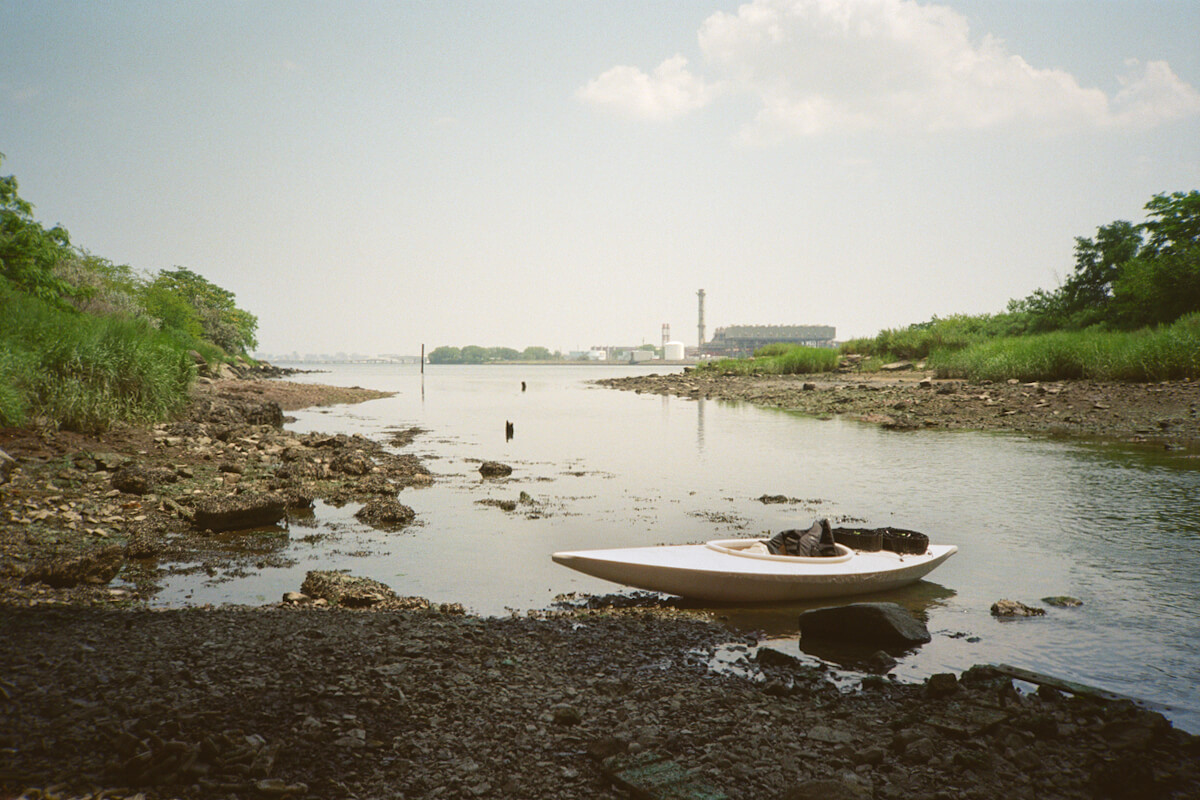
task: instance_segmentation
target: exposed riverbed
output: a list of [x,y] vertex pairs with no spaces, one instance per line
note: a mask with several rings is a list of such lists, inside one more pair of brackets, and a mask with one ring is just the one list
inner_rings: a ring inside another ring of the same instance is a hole
[[[120,446],[154,465],[188,465],[195,440],[185,428],[117,435],[104,442],[8,435],[2,445],[18,456],[19,519],[4,522],[5,566],[0,578],[8,602],[80,601],[111,605],[273,604],[313,569],[346,568],[437,604],[461,603],[484,619],[405,611],[402,640],[445,635],[449,648],[437,656],[445,705],[421,695],[420,708],[452,738],[459,722],[469,725],[479,671],[503,670],[502,645],[467,646],[503,626],[487,617],[548,607],[561,592],[606,593],[617,588],[552,565],[547,554],[560,548],[704,540],[807,525],[815,516],[915,527],[960,546],[960,554],[921,585],[886,597],[928,618],[935,642],[903,658],[893,674],[909,682],[982,662],[1007,661],[1147,699],[1193,730],[1197,672],[1189,625],[1197,599],[1179,574],[1195,574],[1197,471],[1188,451],[1125,449],[1038,438],[886,429],[838,418],[825,421],[738,404],[613,392],[588,385],[604,368],[465,368],[427,374],[363,367],[296,379],[370,387],[393,393],[363,404],[297,412],[285,431],[245,430],[211,440],[178,485],[252,489],[279,476],[278,464],[323,466],[314,512],[294,511],[288,531],[257,538],[261,549],[232,548],[238,537],[210,540],[207,552],[183,545],[200,541],[165,504],[176,488],[134,498],[112,495],[106,471],[67,456]],[[582,718],[568,738],[581,760],[549,758],[527,791],[505,782],[498,770],[443,756],[428,733],[397,728],[384,738],[338,713],[367,718],[373,692],[335,677],[387,658],[388,647],[363,650],[344,664],[298,643],[291,657],[312,675],[290,686],[260,672],[281,653],[226,637],[248,617],[161,612],[155,640],[199,655],[197,636],[229,651],[297,717],[280,728],[227,709],[239,728],[293,754],[277,762],[295,765],[305,724],[317,747],[357,737],[400,767],[353,771],[346,787],[400,787],[413,797],[480,789],[479,796],[598,796],[605,782],[585,751],[618,713],[630,720],[620,747],[664,749],[714,780],[730,797],[778,795],[803,781],[826,778],[885,797],[934,792],[939,776],[964,773],[942,732],[916,729],[941,756],[913,763],[894,736],[912,725],[902,710],[923,696],[919,683],[864,701],[887,733],[851,721],[862,709],[812,703],[810,690],[769,693],[745,707],[798,720],[801,707],[818,715],[796,725],[784,770],[749,767],[751,750],[720,757],[722,737],[672,706],[596,703],[594,682],[558,675],[550,652],[520,656],[531,669],[517,677],[542,699],[530,735],[556,748],[555,706],[567,704]],[[146,661],[138,639],[119,636],[120,616],[48,617],[0,610],[8,641],[20,642],[0,676],[22,726],[40,714],[25,696],[38,664],[57,665],[59,700],[152,695],[139,680],[163,684],[162,708],[195,703],[194,693],[240,696],[216,663],[197,655],[190,682],[169,662]],[[665,651],[648,643],[663,632],[604,622],[602,637],[619,673],[696,681],[682,666],[739,657],[729,644],[743,641],[741,675],[754,675],[757,649],[791,656],[782,686],[805,685],[846,653],[800,650],[794,626],[798,607],[682,611],[720,624],[682,622]],[[107,586],[58,589],[21,581],[37,536],[53,535],[59,548],[142,529],[159,515],[169,546]],[[1090,772],[1117,758],[1117,740],[1093,736],[1114,720],[1073,714],[1054,719],[1066,778],[1031,777],[1016,796],[1091,796]],[[416,524],[383,531],[355,519],[368,475],[351,476],[359,451],[415,512]],[[129,728],[134,741],[111,732],[144,716],[129,703],[124,711],[93,709],[75,735],[103,756],[109,740],[151,752],[171,738],[154,725]],[[346,629],[345,612],[262,611],[268,636],[296,642],[300,631]],[[1033,603],[1050,594],[1074,594],[1085,601],[1078,609],[1051,609],[1043,619],[998,623],[987,610],[1001,596]],[[999,760],[976,765],[959,788],[982,798],[1024,768],[1013,738]],[[733,724],[746,745],[770,751],[779,720],[755,733],[725,714],[719,681],[694,698],[719,727]],[[124,659],[143,675],[111,675],[104,694],[87,682],[91,660],[70,657],[76,641],[103,663]],[[802,733],[833,720],[856,746],[885,737],[882,761]],[[555,645],[584,668],[601,655],[582,633]],[[520,621],[535,641],[588,623]],[[613,698],[679,692],[637,678]],[[475,734],[489,754],[514,732],[502,724]],[[327,796],[337,777],[291,766],[288,780],[318,781]],[[489,481],[478,473],[484,459],[509,463],[513,476]],[[1025,739],[1023,724],[996,729],[1045,750],[1042,734]],[[51,743],[72,733],[47,719],[38,734]],[[228,780],[254,795],[257,776],[233,770]],[[1142,761],[1174,765],[1184,741]],[[993,748],[982,728],[967,735],[968,750]],[[182,747],[216,722],[174,732]],[[840,751],[840,756],[814,767],[806,753]],[[243,385],[229,392],[272,396]],[[1044,716],[1051,707],[1017,703]],[[1151,750],[1168,741],[1151,732]],[[785,694],[800,704],[771,705]]]

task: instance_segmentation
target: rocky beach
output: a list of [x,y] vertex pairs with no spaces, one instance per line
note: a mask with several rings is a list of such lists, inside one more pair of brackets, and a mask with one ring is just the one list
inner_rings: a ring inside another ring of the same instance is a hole
[[1139,444],[1175,450],[1200,450],[1200,381],[1182,380],[1150,384],[1082,381],[1030,382],[1009,381],[1001,383],[938,378],[910,363],[899,363],[891,370],[858,373],[851,368],[820,375],[750,376],[691,370],[678,374],[655,374],[603,380],[601,384],[618,389],[691,398],[741,402],[786,410],[818,418],[845,417],[897,430],[929,429],[994,431]]
[[[658,604],[620,609],[598,602],[505,618],[482,618],[393,592],[382,584],[315,569],[296,591],[263,606],[154,611],[145,607],[165,569],[264,569],[278,556],[271,524],[305,512],[314,500],[360,503],[368,525],[402,527],[413,518],[396,493],[433,480],[418,458],[403,452],[420,430],[395,430],[384,443],[358,436],[291,433],[282,427],[287,410],[378,397],[369,390],[227,377],[201,380],[185,418],[150,428],[120,427],[98,437],[48,430],[0,430],[0,449],[9,455],[0,494],[0,798],[340,797],[983,798],[1193,797],[1200,793],[1200,738],[1174,729],[1162,715],[1125,701],[1024,683],[985,667],[905,685],[887,676],[886,665],[850,684],[715,624]],[[946,427],[1092,437],[1191,451],[1200,443],[1196,384],[1108,385],[1082,383],[974,385],[916,375],[749,378],[689,374],[612,380],[614,388],[757,403],[819,416],[842,414],[897,428]]]

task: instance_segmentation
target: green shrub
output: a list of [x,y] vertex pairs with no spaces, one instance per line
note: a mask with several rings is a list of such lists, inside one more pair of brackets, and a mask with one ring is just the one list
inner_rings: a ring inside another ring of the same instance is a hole
[[938,351],[929,361],[939,376],[998,381],[1013,379],[1024,381],[1079,379],[1126,381],[1154,381],[1200,377],[1200,313],[1192,313],[1167,326],[1130,332],[1112,332],[1094,328],[1078,331],[1062,331],[1018,337],[1008,337],[980,343],[958,351]]
[[0,361],[0,412],[6,425],[21,424],[34,414],[60,427],[89,432],[102,432],[116,421],[151,421],[163,419],[180,410],[186,402],[194,370],[186,350],[144,320],[118,316],[97,317],[67,309],[0,285],[0,349],[5,355]]
[[807,374],[832,371],[837,367],[839,360],[838,350],[783,344],[772,344],[758,350],[755,357],[751,359],[721,359],[698,368],[698,370],[740,375],[761,374]]

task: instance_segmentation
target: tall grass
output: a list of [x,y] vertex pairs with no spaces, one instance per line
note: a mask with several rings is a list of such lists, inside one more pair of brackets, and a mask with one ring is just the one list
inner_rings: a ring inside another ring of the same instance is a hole
[[839,360],[838,351],[827,348],[817,348],[794,345],[776,345],[767,346],[757,351],[753,359],[722,359],[700,367],[700,371],[706,371],[744,375],[757,374],[807,374],[833,371],[837,367]]
[[874,337],[854,339],[843,343],[840,349],[843,354],[859,354],[889,360],[916,360],[928,358],[933,352],[962,349],[995,338],[1027,333],[1028,320],[1025,315],[1010,313],[996,314],[968,315],[962,314],[939,318],[898,329],[883,329]]
[[19,425],[36,416],[56,426],[88,432],[104,432],[114,421],[152,421],[165,418],[183,408],[194,371],[188,352],[145,321],[122,316],[93,316],[54,306],[4,285],[0,286],[0,425]]
[[957,377],[996,381],[1014,379],[1025,381],[1073,379],[1124,381],[1154,381],[1200,377],[1200,313],[1192,313],[1167,326],[1125,333],[1088,329],[1080,331],[1062,331],[1018,337],[1008,337],[986,341],[956,351],[936,350],[929,359],[929,364],[940,377]]

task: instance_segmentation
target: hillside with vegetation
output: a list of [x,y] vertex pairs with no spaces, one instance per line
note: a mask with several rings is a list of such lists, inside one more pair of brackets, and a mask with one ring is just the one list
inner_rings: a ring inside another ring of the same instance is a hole
[[[1094,237],[1076,237],[1074,269],[1056,290],[1036,290],[1027,297],[1012,300],[1002,313],[940,317],[841,344],[841,355],[853,357],[866,371],[899,360],[922,361],[940,377],[1022,381],[1076,379],[1120,381],[1154,381],[1200,377],[1200,191],[1155,195],[1146,205],[1147,219],[1139,224],[1118,220],[1098,228]],[[788,374],[833,371],[840,361],[829,352],[810,348],[775,345],[756,352],[754,360],[722,360],[707,366],[708,370],[739,374]]]
[[129,266],[111,262],[73,244],[63,226],[46,227],[34,217],[32,204],[20,196],[15,176],[0,176],[0,427],[36,424],[90,432],[103,431],[115,421],[152,421],[166,418],[183,408],[199,362],[230,362],[256,347],[257,317],[236,306],[234,294],[184,267],[144,274]]

